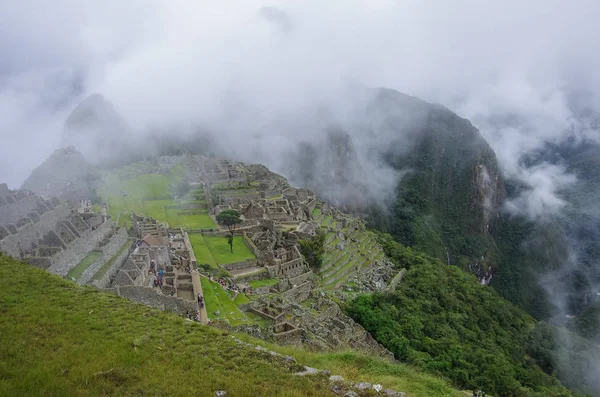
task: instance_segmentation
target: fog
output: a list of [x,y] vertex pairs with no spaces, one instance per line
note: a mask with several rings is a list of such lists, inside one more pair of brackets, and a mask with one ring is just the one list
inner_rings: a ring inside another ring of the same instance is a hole
[[287,161],[301,142],[324,142],[324,129],[340,125],[350,133],[363,169],[356,174],[368,175],[372,195],[385,199],[393,194],[393,182],[402,176],[367,155],[368,138],[354,132],[357,105],[365,102],[365,87],[387,87],[443,105],[472,121],[495,150],[505,177],[521,181],[526,187],[521,195],[507,202],[505,210],[537,220],[562,212],[567,204],[559,191],[578,182],[562,164],[529,164],[522,159],[550,143],[600,141],[600,132],[587,111],[600,109],[600,4],[597,0],[561,1],[556,0],[496,1],[459,0],[448,2],[430,0],[312,1],[168,1],[64,0],[56,4],[40,0],[0,1],[0,139],[0,180],[17,189],[30,172],[60,145],[64,121],[81,100],[93,93],[102,93],[131,125],[140,142],[147,138],[146,131],[159,128],[175,134],[201,127],[212,132],[221,152],[244,161],[263,163],[285,174]]

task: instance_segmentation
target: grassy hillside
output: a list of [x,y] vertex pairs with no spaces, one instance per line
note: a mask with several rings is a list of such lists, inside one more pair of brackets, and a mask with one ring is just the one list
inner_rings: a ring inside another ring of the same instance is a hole
[[[300,377],[292,375],[299,369],[297,365],[249,347],[241,346],[226,332],[187,321],[175,315],[142,306],[92,288],[77,285],[25,264],[0,256],[0,396],[61,396],[66,395],[89,396],[214,396],[216,390],[225,390],[232,396],[333,396],[325,379],[316,377]],[[301,364],[329,370],[353,381],[367,381],[406,392],[415,397],[457,397],[464,394],[451,388],[446,381],[420,372],[411,367],[351,353],[312,353],[289,347],[280,347],[253,340],[247,336],[240,336],[243,340],[269,347],[278,352],[295,356]]]

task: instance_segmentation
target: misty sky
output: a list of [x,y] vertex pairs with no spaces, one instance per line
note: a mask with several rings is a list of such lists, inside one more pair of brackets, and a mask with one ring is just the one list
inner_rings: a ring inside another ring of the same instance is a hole
[[[57,2],[26,0],[0,2],[0,119],[0,179],[15,189],[58,144],[63,122],[79,101],[95,91],[104,94],[138,131],[154,126],[201,124],[242,137],[261,131],[272,117],[299,117],[303,109],[342,102],[348,86],[387,87],[445,105],[473,122],[494,148],[506,175],[526,180],[532,187],[533,202],[512,203],[534,215],[560,208],[563,203],[553,193],[574,181],[559,165],[526,169],[518,161],[521,155],[541,147],[545,141],[558,142],[568,134],[595,139],[600,135],[573,115],[573,97],[594,109],[600,109],[600,25],[600,2],[596,0],[559,1],[551,0],[512,1],[440,0],[390,1],[217,1],[120,1],[64,0]],[[272,146],[283,147],[290,141],[285,130],[271,130]]]

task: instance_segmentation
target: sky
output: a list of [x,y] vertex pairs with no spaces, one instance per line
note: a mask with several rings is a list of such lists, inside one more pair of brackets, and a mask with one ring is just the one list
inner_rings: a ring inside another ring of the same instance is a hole
[[[315,134],[308,127],[302,132],[273,128],[277,118],[304,119],[311,109],[344,102],[348,86],[386,87],[444,105],[473,122],[496,152],[505,175],[527,182],[531,193],[506,207],[515,211],[522,209],[533,218],[559,210],[564,204],[556,193],[575,181],[560,165],[539,165],[535,168],[524,167],[520,157],[542,147],[547,142],[559,142],[570,134],[597,140],[600,134],[575,117],[571,104],[573,96],[585,93],[585,104],[598,110],[600,102],[596,92],[600,82],[600,2],[593,0],[570,2],[551,0],[505,1],[366,0],[323,1],[176,1],[141,0],[119,1],[63,0],[53,4],[40,0],[27,0],[19,2],[0,2],[0,54],[0,138],[0,179],[15,189],[59,144],[64,120],[80,100],[93,93],[102,93],[138,132],[156,126],[201,124],[222,132],[229,142],[239,142],[249,135],[267,132],[272,150],[292,145],[299,134]],[[259,159],[277,168],[276,160],[262,157],[267,151],[241,146],[237,150],[256,154]]]

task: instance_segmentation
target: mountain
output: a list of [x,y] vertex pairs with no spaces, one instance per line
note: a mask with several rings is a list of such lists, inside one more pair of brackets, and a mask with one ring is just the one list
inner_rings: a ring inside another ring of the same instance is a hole
[[372,206],[368,219],[373,227],[391,233],[399,242],[422,250],[441,259],[446,263],[469,267],[483,279],[487,277],[488,269],[493,267],[497,253],[490,233],[503,201],[504,187],[495,153],[473,125],[449,110],[394,91],[381,89],[366,109],[368,123],[366,129],[373,140],[381,142],[379,147],[372,149],[385,160],[387,164],[404,177],[396,185],[396,200],[386,207]]
[[24,182],[21,188],[26,189],[45,197],[56,197],[61,199],[78,201],[82,198],[93,198],[95,195],[95,187],[100,176],[96,170],[75,147],[71,146],[54,151],[40,166],[33,170],[31,174]]
[[71,113],[65,121],[63,134],[61,138],[61,146],[74,145],[93,163],[119,162],[127,152],[128,146],[132,144],[133,132],[131,128],[120,113],[100,94],[92,94],[81,102]]

